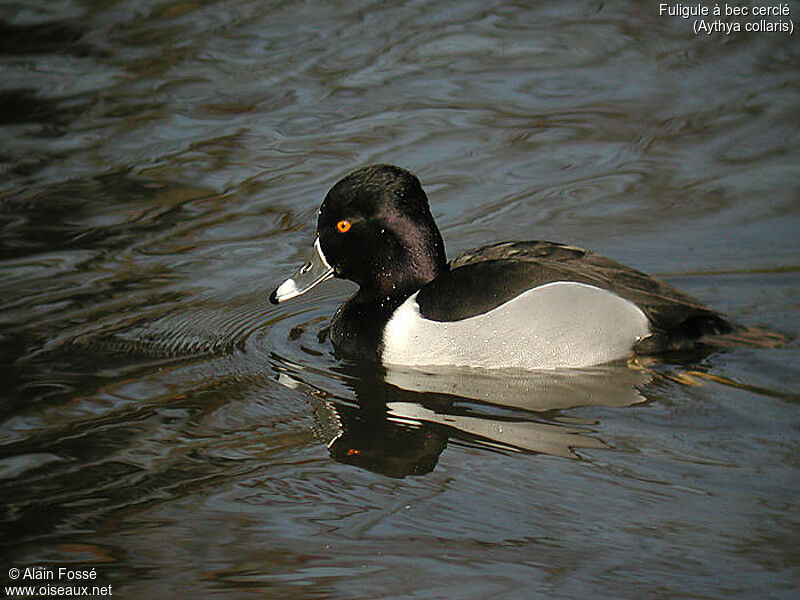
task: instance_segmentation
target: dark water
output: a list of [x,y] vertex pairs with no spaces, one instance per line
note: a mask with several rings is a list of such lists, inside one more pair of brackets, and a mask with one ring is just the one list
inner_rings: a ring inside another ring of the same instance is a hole
[[794,598],[800,585],[799,349],[796,341],[781,350],[739,349],[676,363],[619,366],[551,376],[391,373],[387,382],[334,358],[325,330],[332,312],[352,287],[340,282],[276,308],[266,295],[308,252],[318,203],[337,178],[372,161],[400,164],[417,172],[427,189],[450,254],[501,239],[551,239],[584,245],[665,279],[742,321],[797,335],[800,292],[800,48],[795,34],[692,35],[692,21],[657,16],[657,3],[342,2],[25,0],[3,3],[0,22],[0,301],[2,572],[31,566],[96,568],[98,582],[124,598]]

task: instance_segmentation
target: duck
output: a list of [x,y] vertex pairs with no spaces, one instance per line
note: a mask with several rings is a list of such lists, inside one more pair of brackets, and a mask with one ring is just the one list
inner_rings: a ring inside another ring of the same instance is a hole
[[351,280],[359,289],[335,311],[328,334],[337,355],[387,366],[422,368],[449,367],[488,369],[506,368],[530,370],[591,367],[643,355],[651,356],[702,347],[715,348],[736,345],[771,346],[782,341],[778,334],[738,324],[673,286],[618,262],[573,245],[547,241],[508,241],[493,243],[465,253],[448,262],[443,239],[431,213],[428,198],[418,178],[406,169],[386,164],[374,164],[347,174],[330,189],[320,206],[310,259],[270,294],[272,304],[283,303],[332,278]]

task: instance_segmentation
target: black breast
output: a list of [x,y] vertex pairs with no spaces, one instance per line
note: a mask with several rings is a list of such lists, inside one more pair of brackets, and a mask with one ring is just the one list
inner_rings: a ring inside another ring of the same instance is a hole
[[330,335],[332,343],[339,354],[372,362],[379,362],[383,343],[383,332],[386,324],[394,311],[402,302],[403,298],[368,299],[359,291],[344,303],[336,312],[331,322]]

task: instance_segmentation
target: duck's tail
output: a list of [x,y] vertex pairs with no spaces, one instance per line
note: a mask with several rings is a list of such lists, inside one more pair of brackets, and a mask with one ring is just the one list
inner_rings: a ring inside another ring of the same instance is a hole
[[735,324],[730,332],[710,334],[698,338],[697,343],[715,348],[735,347],[739,346],[757,348],[777,348],[784,347],[792,341],[793,337],[787,334],[768,330],[763,328],[746,326]]
[[668,332],[657,332],[640,340],[634,347],[635,354],[651,355],[696,350],[711,350],[735,347],[770,348],[781,348],[793,340],[792,336],[758,327],[745,326],[731,321],[714,312],[694,316],[682,322],[678,327]]

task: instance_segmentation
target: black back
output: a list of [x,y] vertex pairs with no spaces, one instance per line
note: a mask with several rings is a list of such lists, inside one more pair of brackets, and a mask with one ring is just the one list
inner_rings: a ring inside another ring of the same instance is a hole
[[639,349],[643,351],[664,351],[667,345],[676,345],[687,339],[712,334],[730,333],[736,326],[694,298],[657,279],[581,248],[544,241],[498,243],[463,254],[451,262],[449,271],[423,287],[417,297],[422,317],[438,321],[456,321],[488,312],[531,288],[557,281],[575,281],[610,291],[638,305],[650,320],[656,335],[645,343],[654,347]]

